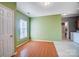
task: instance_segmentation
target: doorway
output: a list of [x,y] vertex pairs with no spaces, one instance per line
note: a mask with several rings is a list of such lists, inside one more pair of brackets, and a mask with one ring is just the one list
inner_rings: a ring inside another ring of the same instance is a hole
[[68,21],[64,21],[63,23],[62,21],[62,40],[69,40],[69,22]]

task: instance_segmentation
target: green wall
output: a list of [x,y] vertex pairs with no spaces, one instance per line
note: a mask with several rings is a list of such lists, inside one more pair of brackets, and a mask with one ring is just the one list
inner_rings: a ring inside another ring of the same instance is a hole
[[[18,11],[16,11],[16,36],[15,34],[16,38],[16,46],[26,41],[28,41],[29,38],[29,17],[25,15]],[[27,32],[28,30],[28,35],[27,33],[28,37],[24,38],[25,39],[20,39],[20,30],[19,25],[20,27],[19,23],[20,19],[26,20],[28,23],[27,27],[28,26]]]
[[31,36],[32,40],[47,40],[51,41],[56,40],[61,40],[61,15],[49,15],[49,16],[35,17],[31,18]]
[[11,8],[12,9],[16,9],[16,2],[0,2],[0,4],[2,4],[6,6],[7,7]]

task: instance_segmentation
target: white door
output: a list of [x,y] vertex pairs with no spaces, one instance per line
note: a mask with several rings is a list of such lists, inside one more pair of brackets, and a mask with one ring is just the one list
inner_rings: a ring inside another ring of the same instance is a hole
[[3,9],[4,8],[0,7],[0,57],[3,56],[3,24],[2,26],[3,22]]
[[[0,46],[3,48],[0,48],[2,51],[2,53],[0,53],[2,56],[8,57],[13,55],[14,53],[14,11],[2,5],[0,5],[1,8],[2,6],[1,10],[3,11],[2,14],[2,19],[0,19],[1,20],[0,23],[1,26],[0,27],[1,31],[0,32],[2,32],[0,35],[1,36],[0,40],[1,40],[0,44],[2,44]],[[1,52],[1,51],[0,50],[0,52]]]

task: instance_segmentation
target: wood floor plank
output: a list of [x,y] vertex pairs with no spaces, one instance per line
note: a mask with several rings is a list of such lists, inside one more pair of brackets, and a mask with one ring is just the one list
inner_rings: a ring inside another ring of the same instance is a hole
[[35,41],[31,41],[27,43],[28,44],[22,45],[23,46],[17,48],[16,51],[17,52],[16,57],[58,57],[58,55],[55,47],[53,42],[49,42]]

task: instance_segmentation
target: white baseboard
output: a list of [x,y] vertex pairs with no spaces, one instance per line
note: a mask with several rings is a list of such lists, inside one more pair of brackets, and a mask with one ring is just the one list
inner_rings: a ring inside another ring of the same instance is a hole
[[17,46],[16,47],[16,48],[21,46],[31,40],[26,40],[26,41],[22,43]]
[[33,39],[32,41],[38,41],[49,42],[54,42],[52,41],[42,39],[41,40],[37,39]]

